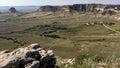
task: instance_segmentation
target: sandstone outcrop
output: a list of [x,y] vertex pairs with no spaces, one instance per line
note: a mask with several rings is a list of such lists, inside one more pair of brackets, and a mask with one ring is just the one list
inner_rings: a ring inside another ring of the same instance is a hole
[[29,47],[15,49],[14,51],[10,52],[7,50],[1,51],[0,54],[0,68],[54,68],[55,64],[56,64],[56,60],[54,54],[52,50],[48,50],[48,51],[43,48],[41,48],[39,44],[35,43],[36,44],[32,44],[28,46]]
[[97,4],[73,4],[75,5],[71,5],[57,6],[41,6],[38,10],[38,11],[49,12],[71,12],[75,11],[80,12],[91,12],[102,13],[100,14],[104,13],[102,14],[114,13],[120,11],[120,5],[111,5]]

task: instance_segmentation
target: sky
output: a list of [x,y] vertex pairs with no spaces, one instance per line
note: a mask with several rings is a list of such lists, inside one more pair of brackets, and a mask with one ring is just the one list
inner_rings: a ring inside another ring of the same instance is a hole
[[38,5],[40,6],[45,5],[63,5],[76,4],[81,4],[90,3],[94,3],[107,4],[120,4],[120,0],[0,0],[0,6],[26,6],[31,5],[29,6]]

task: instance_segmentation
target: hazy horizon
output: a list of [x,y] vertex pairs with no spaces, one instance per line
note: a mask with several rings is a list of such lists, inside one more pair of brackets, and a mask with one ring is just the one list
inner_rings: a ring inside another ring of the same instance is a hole
[[98,4],[109,4],[120,5],[120,0],[83,0],[85,1],[81,0],[68,0],[70,1],[62,0],[43,0],[45,1],[39,0],[40,1],[36,0],[21,0],[23,1],[17,0],[1,0],[0,5],[1,6],[37,6],[50,5],[66,5],[79,4],[89,4],[93,3]]

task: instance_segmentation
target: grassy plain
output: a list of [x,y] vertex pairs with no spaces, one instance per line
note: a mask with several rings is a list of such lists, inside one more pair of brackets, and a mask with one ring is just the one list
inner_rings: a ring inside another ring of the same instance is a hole
[[36,12],[32,12],[34,13],[22,14],[6,14],[0,15],[0,50],[2,50],[7,49],[12,50],[19,47],[23,47],[28,45],[32,43],[40,43],[41,47],[44,47],[48,49],[52,49],[55,53],[57,55],[65,58],[70,57],[75,57],[79,55],[87,54],[94,55],[99,55],[106,56],[113,55],[120,56],[119,49],[120,51],[120,45],[119,47],[120,41],[120,35],[117,33],[108,29],[101,25],[90,25],[88,26],[84,24],[86,23],[90,23],[95,22],[99,23],[100,22],[111,22],[116,24],[109,26],[109,27],[118,31],[120,31],[120,26],[119,28],[120,22],[120,21],[119,21],[115,19],[110,16],[102,16],[96,17],[94,14],[90,13],[74,13],[74,15],[58,13],[52,13]]

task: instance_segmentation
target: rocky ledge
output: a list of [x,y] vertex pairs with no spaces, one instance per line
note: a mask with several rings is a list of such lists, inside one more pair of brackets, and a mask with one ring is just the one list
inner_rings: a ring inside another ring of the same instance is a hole
[[56,59],[52,50],[46,50],[43,48],[41,48],[39,44],[35,43],[36,44],[32,44],[27,47],[15,49],[14,51],[10,52],[7,50],[1,51],[0,54],[0,68],[54,68],[56,63]]

